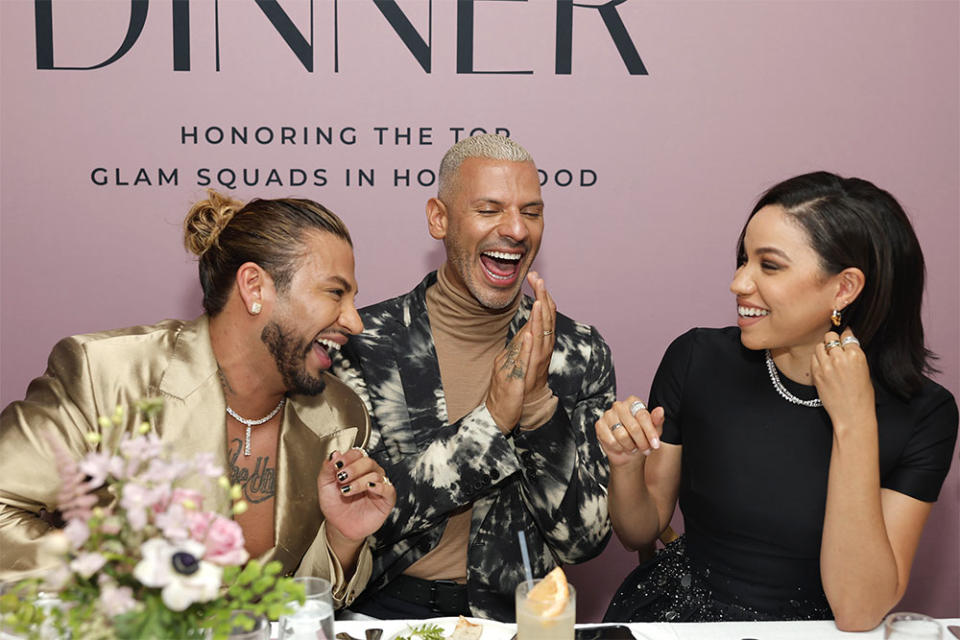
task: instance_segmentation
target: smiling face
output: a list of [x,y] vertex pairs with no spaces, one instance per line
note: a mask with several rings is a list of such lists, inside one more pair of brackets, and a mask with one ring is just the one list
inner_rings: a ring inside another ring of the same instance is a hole
[[473,158],[462,161],[453,187],[442,202],[433,197],[427,207],[430,232],[433,237],[444,241],[447,257],[456,284],[468,291],[483,306],[492,309],[501,309],[510,305],[518,295],[524,279],[539,249],[543,231],[543,205],[537,171],[533,163]]
[[354,260],[352,247],[344,240],[326,232],[310,231],[305,234],[303,254],[287,289],[282,293],[278,293],[272,315],[262,331],[261,338],[271,353],[288,391],[298,394],[313,395],[320,393],[324,386],[322,373],[331,366],[330,351],[344,345],[349,335],[360,333],[364,327],[355,307],[357,287],[354,274]]
[[823,341],[824,334],[832,327],[828,317],[838,301],[843,275],[830,276],[822,270],[819,257],[810,244],[806,231],[777,204],[761,208],[748,223],[744,238],[744,255],[730,287],[736,298],[742,344],[751,349],[779,349],[808,348]]

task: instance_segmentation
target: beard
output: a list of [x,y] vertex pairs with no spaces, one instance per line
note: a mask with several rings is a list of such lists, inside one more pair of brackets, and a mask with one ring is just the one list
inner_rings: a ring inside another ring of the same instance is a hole
[[518,266],[522,271],[522,277],[518,277],[517,282],[509,289],[502,289],[486,288],[484,282],[477,282],[471,269],[475,262],[471,253],[460,246],[455,239],[445,239],[445,247],[448,261],[456,274],[466,287],[471,296],[483,307],[490,310],[501,310],[511,305],[516,299],[519,294],[527,271]]
[[311,396],[320,394],[325,389],[325,383],[321,375],[317,376],[312,375],[306,370],[305,363],[306,354],[312,349],[313,340],[305,341],[296,339],[292,334],[275,321],[271,321],[262,329],[261,340],[266,346],[274,358],[277,368],[288,391],[294,394]]

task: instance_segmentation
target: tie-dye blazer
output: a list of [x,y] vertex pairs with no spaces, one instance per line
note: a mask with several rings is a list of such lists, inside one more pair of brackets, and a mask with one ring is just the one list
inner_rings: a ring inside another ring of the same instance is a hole
[[[549,370],[549,385],[559,400],[555,414],[540,428],[503,435],[483,403],[454,424],[448,424],[444,395],[425,300],[426,289],[436,281],[436,272],[429,274],[411,293],[361,309],[365,332],[351,339],[336,360],[333,370],[365,400],[372,419],[369,450],[398,489],[397,505],[375,537],[374,567],[369,589],[379,589],[437,545],[450,513],[465,505],[473,504],[468,560],[468,600],[473,615],[502,620],[514,619],[513,590],[524,574],[517,532],[524,531],[535,576],[542,576],[556,565],[586,561],[602,552],[611,532],[606,500],[608,465],[594,434],[594,423],[615,399],[615,377],[609,348],[595,329],[557,313],[555,347]],[[508,341],[528,318],[533,301],[525,296],[505,336]]]

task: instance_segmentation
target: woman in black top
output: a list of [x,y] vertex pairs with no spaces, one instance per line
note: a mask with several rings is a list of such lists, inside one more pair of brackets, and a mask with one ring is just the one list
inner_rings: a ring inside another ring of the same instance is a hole
[[920,313],[924,274],[923,254],[904,211],[890,194],[863,180],[820,172],[795,177],[770,189],[755,206],[738,241],[738,267],[730,288],[737,298],[738,328],[692,330],[671,343],[657,372],[650,395],[650,413],[634,395],[613,405],[596,424],[596,433],[610,460],[609,510],[617,536],[629,549],[650,546],[669,523],[679,496],[686,534],[633,571],[616,593],[605,618],[611,621],[675,621],[834,618],[841,630],[873,629],[903,595],[922,529],[948,470],[957,434],[958,408],[950,392],[926,377],[932,355],[924,346]]

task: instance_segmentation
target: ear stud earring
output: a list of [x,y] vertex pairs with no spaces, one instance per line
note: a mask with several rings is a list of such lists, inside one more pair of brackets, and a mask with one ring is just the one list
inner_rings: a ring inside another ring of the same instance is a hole
[[262,309],[262,305],[258,300],[252,303],[250,309],[250,313],[254,315],[258,315]]

